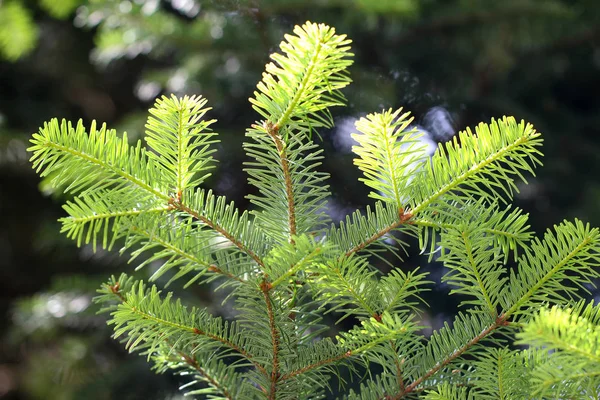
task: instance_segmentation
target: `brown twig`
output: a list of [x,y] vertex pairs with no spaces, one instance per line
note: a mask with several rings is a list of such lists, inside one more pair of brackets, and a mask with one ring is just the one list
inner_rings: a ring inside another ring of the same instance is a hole
[[276,385],[280,378],[279,373],[279,362],[278,358],[279,350],[279,334],[276,327],[273,309],[269,293],[272,287],[270,283],[266,281],[263,281],[260,286],[266,303],[272,340],[272,347],[273,355],[271,377],[270,375],[271,387],[268,396],[269,400],[276,400]]
[[296,235],[297,231],[295,212],[295,203],[293,189],[292,179],[290,171],[289,164],[286,154],[285,144],[279,134],[279,127],[268,121],[266,121],[263,127],[267,133],[273,140],[280,158],[280,161],[284,178],[288,208],[288,224],[290,237],[288,241],[294,245],[294,241],[292,237]]

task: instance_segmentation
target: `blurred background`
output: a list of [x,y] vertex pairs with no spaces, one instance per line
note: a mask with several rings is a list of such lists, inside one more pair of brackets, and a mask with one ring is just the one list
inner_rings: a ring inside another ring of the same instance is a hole
[[[42,183],[30,167],[26,150],[29,136],[51,117],[102,121],[136,141],[143,133],[147,110],[161,94],[203,94],[213,108],[210,117],[220,120],[213,126],[221,135],[218,167],[208,185],[245,208],[249,205],[244,196],[251,190],[242,171],[244,129],[258,118],[248,103],[270,53],[276,50],[285,33],[307,20],[326,23],[352,38],[355,63],[350,70],[354,84],[345,90],[349,107],[334,110],[337,129],[321,132],[326,155],[323,169],[331,173],[332,196],[329,211],[335,221],[371,203],[352,163],[350,135],[355,118],[386,108],[406,107],[435,141],[446,141],[453,132],[505,114],[529,121],[544,135],[544,165],[516,197],[515,203],[530,213],[532,229],[538,233],[566,218],[576,217],[600,227],[600,1],[594,0],[68,0],[0,0],[0,399],[177,399],[179,378],[151,373],[144,358],[126,354],[121,344],[110,338],[111,330],[91,302],[96,289],[109,275],[134,269],[123,256],[79,247],[60,234],[61,196]],[[456,311],[456,299],[447,300],[448,288],[438,284],[428,297],[431,308],[424,316],[434,327]],[[225,313],[209,288],[199,286],[182,294],[188,303],[208,307],[216,314]],[[421,265],[438,283],[444,268],[414,254],[397,267],[410,268]],[[146,278],[152,268],[138,273]],[[180,292],[181,285],[174,285],[169,289]]]

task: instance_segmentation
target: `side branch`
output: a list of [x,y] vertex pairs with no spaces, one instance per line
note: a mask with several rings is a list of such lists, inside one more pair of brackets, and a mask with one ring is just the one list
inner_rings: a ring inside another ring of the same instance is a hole
[[471,177],[485,171],[486,167],[496,162],[500,161],[513,150],[522,144],[528,141],[529,137],[521,136],[511,143],[501,148],[497,151],[490,155],[485,159],[474,165],[468,170],[457,176],[426,198],[419,204],[414,207],[413,213],[417,214],[428,207],[430,205],[442,196],[460,185]]
[[354,253],[358,252],[362,250],[370,245],[393,230],[406,223],[410,223],[411,218],[413,217],[413,213],[400,209],[399,214],[399,218],[391,224],[376,232],[372,236],[368,238],[364,241],[358,244],[347,251],[344,256],[348,257]]
[[169,201],[173,208],[184,212],[205,224],[220,234],[231,242],[239,249],[251,257],[258,265],[264,269],[265,265],[260,257],[243,243],[222,227],[202,215],[196,211],[186,206],[177,200],[172,198]]
[[67,220],[74,223],[89,223],[93,221],[106,219],[111,218],[126,217],[130,217],[137,216],[143,214],[159,213],[158,214],[171,210],[169,206],[161,206],[148,209],[144,209],[136,210],[137,209],[120,211],[105,213],[99,213],[83,217],[77,217],[69,216],[64,218],[63,220]]
[[189,260],[194,263],[204,267],[210,272],[235,280],[241,283],[247,283],[247,281],[241,278],[221,269],[216,265],[206,260],[201,259],[192,254],[191,254],[180,248],[175,246],[170,242],[163,240],[157,236],[146,230],[133,226],[132,228],[136,233],[141,234],[150,240],[157,243],[181,257]]
[[406,388],[405,387],[403,374],[402,369],[402,365],[401,365],[403,361],[400,361],[398,351],[395,344],[392,340],[389,341],[390,345],[393,352],[395,356],[394,359],[394,364],[396,371],[396,379],[401,392],[405,392]]
[[223,337],[208,333],[195,327],[175,323],[159,318],[154,315],[149,314],[137,308],[130,305],[121,291],[119,282],[117,282],[113,285],[109,285],[110,290],[121,303],[129,307],[132,312],[141,316],[145,319],[151,320],[159,324],[167,325],[173,327],[193,333],[197,335],[207,337],[220,343],[241,355],[254,365],[256,369],[262,373],[266,374],[266,370],[259,363],[254,360],[254,356],[236,344]]
[[204,377],[210,384],[221,392],[226,399],[230,400],[234,400],[233,395],[223,386],[217,381],[208,374],[198,363],[193,357],[181,351],[175,352],[183,359],[185,363],[197,371],[197,373]]
[[472,339],[456,350],[446,358],[439,362],[422,376],[407,386],[406,386],[404,390],[394,396],[389,396],[383,398],[386,400],[398,400],[404,397],[408,394],[416,390],[418,386],[454,360],[462,355],[471,348],[471,347],[479,342],[499,328],[508,325],[507,316],[508,315],[504,314],[497,318],[495,322]]
[[585,247],[591,243],[592,239],[587,236],[582,242],[563,259],[558,263],[546,274],[533,286],[517,301],[513,305],[510,309],[505,312],[505,314],[510,315],[518,311],[518,309],[538,291],[543,285],[547,283],[549,279],[557,273],[561,269],[572,259]]
[[336,356],[319,361],[313,364],[308,365],[297,370],[293,371],[281,376],[280,379],[282,381],[287,380],[294,377],[305,373],[316,368],[342,360],[350,357],[353,355],[352,351],[347,351],[346,353],[340,354]]

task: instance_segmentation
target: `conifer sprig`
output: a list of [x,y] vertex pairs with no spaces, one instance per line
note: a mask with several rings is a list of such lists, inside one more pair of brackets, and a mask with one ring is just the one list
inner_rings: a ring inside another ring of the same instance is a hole
[[312,140],[312,131],[318,128],[333,125],[328,107],[343,105],[344,98],[339,90],[351,83],[345,69],[351,64],[349,48],[345,35],[336,35],[334,29],[322,24],[308,23],[294,29],[295,35],[286,35],[286,40],[280,44],[283,54],[277,53],[270,55],[274,62],[268,63],[263,77],[250,101],[255,109],[265,120],[255,124],[248,130],[247,135],[251,140],[244,144],[247,154],[256,161],[246,162],[250,183],[257,187],[260,194],[248,196],[252,203],[260,208],[255,213],[257,223],[261,225],[267,234],[279,242],[292,241],[294,235],[317,232],[325,227],[327,220],[323,211],[325,199],[329,196],[328,186],[324,182],[329,175],[316,171],[323,155]]
[[[189,378],[185,391],[204,398],[290,400],[325,398],[332,391],[332,375],[342,384],[368,370],[358,391],[347,390],[347,399],[447,399],[560,397],[579,398],[599,397],[598,306],[571,303],[600,276],[600,231],[579,221],[562,223],[537,240],[530,231],[526,213],[504,204],[539,163],[541,138],[532,126],[508,116],[464,131],[429,157],[408,115],[399,109],[370,114],[357,122],[355,161],[376,203],[334,225],[323,211],[329,192],[326,173],[319,171],[323,154],[316,141],[316,129],[333,125],[329,107],[343,105],[341,91],[350,81],[346,70],[351,63],[348,39],[323,24],[306,23],[284,39],[280,53],[274,54],[250,102],[262,118],[246,132],[247,173],[257,192],[248,196],[254,208],[247,212],[202,186],[214,165],[216,134],[211,131],[206,100],[201,97],[164,97],[156,101],[147,124],[146,148],[106,128],[51,120],[32,136],[32,166],[57,187],[75,196],[64,205],[63,231],[80,245],[111,247],[118,242],[139,268],[156,266],[149,280],[174,282],[186,277],[188,286],[197,282],[226,290],[226,303],[231,301],[236,313],[222,318],[183,304],[176,296],[122,274],[104,285],[97,299],[127,349],[146,355],[159,372],[172,370]],[[442,278],[460,298],[463,308],[453,322],[425,337],[419,320],[427,306],[422,295],[431,284],[426,273],[401,267],[399,253],[409,251],[408,235],[418,239],[420,250],[447,267]],[[508,346],[515,337],[536,348],[525,352]],[[390,271],[384,275],[373,266],[373,256],[387,261]],[[351,328],[327,324],[329,312]],[[506,266],[511,252],[518,267],[512,271]]]
[[548,356],[534,365],[531,371],[531,384],[534,385],[533,395],[546,397],[553,396],[561,396],[573,398],[598,396],[600,387],[600,308],[597,304],[580,301],[571,307],[558,307],[544,308],[525,324],[523,331],[517,334],[519,344],[526,344],[534,346],[538,351],[551,352],[552,356]]
[[203,120],[204,116],[211,109],[206,107],[207,100],[203,98],[194,96],[190,97],[186,96],[180,99],[173,95],[169,98],[164,96],[157,100],[150,113],[146,126],[146,140],[148,144],[154,151],[148,153],[149,158],[155,161],[165,185],[180,198],[187,188],[195,187],[202,183],[209,175],[206,171],[213,167],[211,155],[217,150],[211,146],[216,143],[216,134],[209,131],[209,127],[216,120]]
[[359,179],[377,192],[370,192],[370,197],[394,204],[398,209],[402,209],[407,201],[408,185],[413,181],[427,159],[423,144],[419,139],[420,133],[414,128],[409,128],[413,119],[408,112],[401,114],[402,108],[395,111],[390,110],[379,113],[370,114],[356,122],[356,128],[362,134],[353,134],[352,137],[360,144],[353,147],[353,151],[358,157],[353,161],[363,172],[366,177]]

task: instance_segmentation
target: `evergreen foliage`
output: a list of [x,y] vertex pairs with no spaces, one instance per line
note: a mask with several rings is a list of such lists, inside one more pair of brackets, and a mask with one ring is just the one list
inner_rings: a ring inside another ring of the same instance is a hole
[[[216,282],[234,305],[236,316],[227,318],[212,315],[208,310],[188,307],[169,293],[124,274],[110,279],[101,289],[97,301],[111,317],[109,322],[128,349],[145,355],[159,372],[173,370],[190,380],[183,390],[190,394],[213,399],[323,399],[332,390],[333,374],[344,384],[340,370],[346,367],[357,382],[362,370],[370,371],[357,389],[345,389],[347,399],[434,399],[562,397],[597,398],[600,382],[598,375],[598,307],[572,302],[580,297],[579,291],[598,277],[600,232],[579,221],[561,223],[540,239],[533,239],[524,213],[507,205],[523,178],[540,163],[542,137],[531,125],[508,116],[461,132],[458,138],[439,147],[431,159],[425,156],[408,114],[396,109],[371,114],[357,122],[355,161],[376,203],[362,215],[359,211],[334,225],[323,212],[328,195],[327,175],[318,170],[321,158],[317,129],[333,125],[329,107],[343,105],[342,89],[351,82],[346,69],[351,65],[350,41],[326,25],[306,23],[284,38],[280,53],[274,54],[250,102],[263,119],[253,124],[246,133],[247,173],[257,192],[248,197],[255,207],[248,213],[202,186],[212,166],[217,135],[210,130],[207,101],[200,96],[160,98],[149,114],[146,137],[149,150],[140,142],[130,147],[127,139],[106,128],[51,120],[33,135],[31,149],[34,169],[74,197],[64,205],[69,216],[62,219],[63,231],[79,243],[110,248],[117,242],[130,251],[133,259],[143,252],[151,256],[138,266],[161,262],[151,281],[167,274],[172,282]],[[419,312],[426,306],[419,295],[430,285],[425,272],[401,270],[400,259],[388,257],[409,249],[400,234],[416,236],[422,251],[438,254],[449,271],[443,278],[463,300],[463,309],[451,323],[425,338]],[[327,312],[355,324],[351,329],[339,331],[333,339],[323,317]],[[372,255],[388,258],[393,270],[384,275],[371,265]],[[517,351],[511,346],[515,338],[535,348]],[[508,272],[510,254],[519,267]]]

